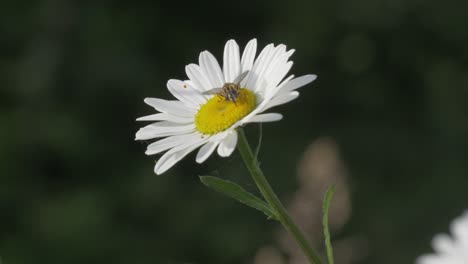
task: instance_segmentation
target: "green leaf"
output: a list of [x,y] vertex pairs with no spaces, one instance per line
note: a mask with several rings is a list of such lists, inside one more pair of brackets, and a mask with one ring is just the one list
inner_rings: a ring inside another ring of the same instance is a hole
[[276,214],[272,208],[265,202],[259,198],[248,192],[237,184],[230,181],[224,180],[216,177],[208,176],[200,176],[201,182],[208,187],[214,189],[214,190],[230,197],[237,200],[242,203],[258,210],[264,213],[270,219],[278,220]]
[[255,150],[255,156],[254,154],[256,162],[258,162],[258,156],[261,148],[263,135],[262,124],[263,123],[259,123],[259,136],[257,146]]
[[333,251],[331,243],[329,230],[328,225],[328,217],[330,202],[331,199],[335,190],[335,186],[333,185],[328,188],[324,198],[323,205],[323,229],[325,240],[325,244],[328,261],[328,264],[332,264],[334,263],[333,256]]

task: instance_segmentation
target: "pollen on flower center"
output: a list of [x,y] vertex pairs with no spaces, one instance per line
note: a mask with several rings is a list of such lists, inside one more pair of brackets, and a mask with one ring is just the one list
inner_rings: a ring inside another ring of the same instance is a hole
[[245,88],[240,88],[238,96],[235,101],[235,103],[227,100],[217,95],[208,100],[205,104],[202,105],[195,116],[195,126],[198,131],[204,134],[215,134],[225,130],[242,118],[247,115],[255,108],[256,102],[255,96],[252,92]]

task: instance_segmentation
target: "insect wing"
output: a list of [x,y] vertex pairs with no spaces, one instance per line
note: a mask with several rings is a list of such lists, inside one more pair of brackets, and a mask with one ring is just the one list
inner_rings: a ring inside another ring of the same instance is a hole
[[242,81],[247,75],[249,72],[250,71],[246,71],[242,73],[237,77],[235,79],[233,82],[235,84],[239,85]]
[[211,95],[219,93],[222,89],[223,88],[214,88],[212,89],[211,89],[202,93],[205,95]]

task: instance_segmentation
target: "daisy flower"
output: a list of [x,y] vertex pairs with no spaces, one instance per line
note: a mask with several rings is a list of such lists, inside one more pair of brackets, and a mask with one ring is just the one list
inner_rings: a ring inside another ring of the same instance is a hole
[[468,264],[468,210],[460,217],[455,219],[451,224],[450,228],[453,238],[446,234],[440,234],[435,236],[432,241],[432,246],[436,253],[424,255],[415,260],[417,264]]
[[162,174],[191,152],[200,147],[196,156],[196,162],[202,163],[216,150],[219,155],[223,157],[230,156],[236,146],[238,137],[236,129],[248,123],[279,121],[283,116],[278,113],[263,113],[273,107],[286,103],[297,98],[299,94],[296,89],[309,83],[316,79],[316,75],[307,75],[296,78],[292,75],[285,78],[294,63],[288,60],[295,50],[287,50],[285,45],[281,44],[276,46],[272,44],[267,45],[256,59],[257,43],[256,39],[252,39],[246,46],[241,57],[238,44],[234,40],[230,40],[225,44],[222,68],[214,56],[208,51],[201,52],[199,56],[199,64],[188,64],[185,69],[189,80],[180,80],[172,79],[167,82],[168,91],[178,100],[167,100],[156,98],[145,98],[145,103],[156,109],[159,113],[138,118],[137,121],[153,121],[155,122],[142,128],[136,133],[136,140],[159,139],[147,147],[146,154],[151,155],[165,152],[156,163],[154,170],[156,174]]

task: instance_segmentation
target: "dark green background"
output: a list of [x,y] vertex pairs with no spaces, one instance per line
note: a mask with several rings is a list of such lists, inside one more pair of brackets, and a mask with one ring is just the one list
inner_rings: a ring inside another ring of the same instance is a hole
[[[284,121],[265,125],[261,160],[266,174],[283,199],[296,188],[295,167],[307,145],[320,136],[330,136],[337,141],[349,170],[353,204],[352,218],[340,235],[361,235],[369,241],[369,255],[362,263],[412,263],[415,257],[430,250],[430,238],[437,232],[447,231],[450,221],[468,207],[468,36],[467,1],[392,0],[272,1],[144,1],[0,1],[0,255],[5,264],[42,263],[249,263],[259,247],[272,241],[276,225],[258,213],[204,188],[198,181],[198,174],[213,174],[239,182],[255,191],[237,152],[226,160],[214,156],[201,166],[195,163],[193,154],[162,176],[153,175],[154,157],[144,156],[146,143],[134,142],[134,134],[142,124],[134,119],[154,112],[142,102],[145,97],[171,98],[164,84],[171,78],[185,79],[184,65],[197,61],[199,52],[208,48],[220,59],[225,41],[233,37],[242,45],[255,36],[261,47],[271,42],[284,43],[295,50],[293,71],[297,76],[313,72],[319,76],[317,81],[301,90],[300,99],[276,109],[285,115]],[[246,128],[255,137],[256,126]]]

